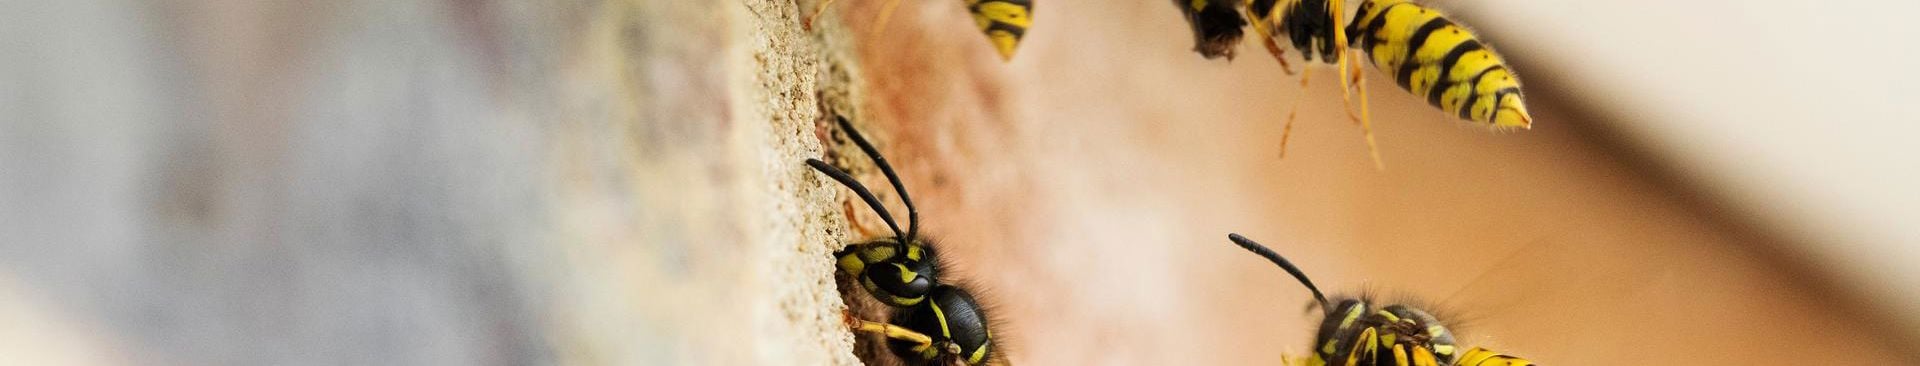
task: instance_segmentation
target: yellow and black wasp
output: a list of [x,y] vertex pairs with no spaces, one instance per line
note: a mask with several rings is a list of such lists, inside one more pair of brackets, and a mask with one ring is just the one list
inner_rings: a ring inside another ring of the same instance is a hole
[[877,300],[897,309],[892,320],[886,324],[849,317],[850,326],[858,331],[880,334],[889,339],[888,346],[897,355],[911,364],[949,365],[957,362],[967,365],[981,365],[993,360],[1004,361],[994,340],[991,321],[983,304],[964,288],[938,279],[942,269],[934,247],[925,239],[918,237],[918,213],[898,176],[885,159],[845,118],[838,118],[839,127],[873,162],[888,179],[908,211],[908,230],[903,231],[879,199],[849,174],[821,160],[808,158],[807,164],[849,188],[883,219],[895,235],[850,245],[834,254],[839,272],[855,277],[864,289]]
[[[1348,52],[1355,49],[1383,72],[1390,73],[1401,88],[1426,99],[1430,105],[1464,120],[1483,123],[1492,128],[1530,128],[1532,119],[1525,105],[1519,81],[1500,56],[1477,38],[1472,32],[1435,9],[1407,0],[1362,0],[1352,21],[1344,20],[1344,0],[1250,0],[1243,9],[1255,33],[1287,73],[1295,74],[1285,55],[1288,48],[1299,51],[1306,62],[1317,61],[1337,66],[1349,117],[1361,125],[1374,162],[1381,163],[1371,128],[1364,77],[1357,63],[1349,62]],[[1227,27],[1235,22],[1223,20],[1204,25],[1186,8],[1196,30]],[[1200,52],[1207,57],[1232,53],[1230,44],[1212,46]],[[1294,116],[1291,112],[1284,127],[1281,146],[1283,156]],[[1352,93],[1357,92],[1360,100],[1359,113],[1351,111]],[[1218,3],[1225,0],[1193,0],[1194,5]],[[1307,74],[1300,74],[1303,90],[1308,82]]]
[[1457,345],[1452,332],[1437,318],[1426,311],[1412,306],[1397,304],[1376,308],[1365,298],[1343,298],[1336,302],[1328,300],[1300,269],[1272,250],[1238,234],[1229,234],[1230,241],[1274,263],[1304,285],[1313,295],[1324,315],[1315,338],[1313,355],[1304,364],[1310,366],[1342,365],[1443,366],[1526,366],[1535,364],[1527,360],[1476,347],[1462,352]]
[[[1031,18],[1033,7],[1032,0],[965,0],[967,7],[980,31],[986,35],[1004,60],[1010,60],[1032,22]],[[885,27],[886,21],[901,0],[888,0],[875,23],[875,32]],[[812,29],[812,24],[827,8],[835,0],[823,0],[817,6],[813,13],[803,20],[803,26],[808,29]]]

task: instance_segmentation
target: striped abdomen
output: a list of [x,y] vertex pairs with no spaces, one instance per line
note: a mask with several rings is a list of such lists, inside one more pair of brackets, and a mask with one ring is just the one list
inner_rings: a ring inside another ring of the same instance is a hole
[[1363,50],[1378,68],[1392,75],[1400,87],[1426,99],[1433,106],[1466,120],[1487,123],[1495,127],[1529,128],[1531,123],[1517,77],[1509,70],[1500,56],[1477,39],[1472,32],[1452,21],[1436,10],[1405,0],[1368,0],[1361,5],[1357,15],[1345,30],[1353,46]]
[[1031,22],[1032,0],[967,0],[967,5],[977,25],[988,37],[1004,59],[1011,59],[1020,41]]

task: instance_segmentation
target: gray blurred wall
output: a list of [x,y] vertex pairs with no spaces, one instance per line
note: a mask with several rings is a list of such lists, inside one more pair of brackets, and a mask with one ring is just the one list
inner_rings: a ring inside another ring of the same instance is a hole
[[[0,73],[0,318],[28,322],[0,334],[0,349],[18,361],[121,364],[586,364],[741,363],[779,359],[809,363],[850,362],[843,336],[823,337],[837,322],[825,255],[830,233],[772,214],[814,210],[809,220],[821,221],[833,191],[802,173],[798,156],[817,154],[810,118],[766,107],[778,101],[790,109],[812,93],[766,92],[765,84],[810,91],[812,79],[767,82],[746,60],[805,60],[810,48],[769,50],[758,31],[791,27],[792,2],[561,1],[530,4],[477,1],[341,1],[337,2],[0,0]],[[758,279],[780,270],[809,271],[808,283],[790,286]],[[732,343],[746,334],[807,334],[752,344]],[[764,68],[803,76],[813,63],[793,62]],[[739,192],[778,183],[801,188]],[[745,255],[758,248],[782,248],[772,255]]]

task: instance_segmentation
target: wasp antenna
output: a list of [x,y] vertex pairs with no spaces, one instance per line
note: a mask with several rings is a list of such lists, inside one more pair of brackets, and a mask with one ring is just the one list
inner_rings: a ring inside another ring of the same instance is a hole
[[1311,291],[1323,311],[1328,313],[1332,311],[1331,304],[1323,294],[1300,269],[1272,250],[1262,245],[1236,233],[1229,233],[1229,239],[1237,245],[1269,260],[1290,274]]
[[806,161],[808,165],[834,179],[853,191],[874,210],[881,216],[897,237],[902,235],[899,227],[889,212],[871,192],[847,173],[820,160],[811,158]]
[[[905,235],[898,238],[901,243],[906,243],[917,237],[918,221],[917,209],[912,202],[900,179],[887,161],[851,124],[844,116],[835,116],[842,130],[846,132],[849,138],[868,155],[887,178],[900,197],[903,203],[909,212],[909,228]],[[870,200],[869,203],[873,205],[884,215],[886,211],[878,206],[877,201]],[[896,235],[900,235],[897,227],[895,227]],[[892,224],[890,215],[888,224]]]

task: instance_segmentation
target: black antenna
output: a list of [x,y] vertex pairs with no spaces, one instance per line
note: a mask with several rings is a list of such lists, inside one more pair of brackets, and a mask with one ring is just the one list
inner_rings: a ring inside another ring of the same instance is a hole
[[1303,272],[1283,257],[1264,246],[1236,233],[1229,233],[1229,239],[1238,245],[1273,262],[1295,278],[1311,291],[1325,313],[1331,313],[1330,303],[1323,294],[1308,278]]
[[808,165],[831,177],[855,192],[859,196],[873,209],[877,212],[890,227],[897,237],[902,235],[900,229],[888,211],[870,191],[847,173],[820,160],[811,158],[806,161]]
[[[846,132],[849,138],[869,156],[888,179],[892,186],[900,196],[903,203],[909,211],[909,229],[905,235],[900,237],[899,241],[903,244],[912,240],[917,237],[918,221],[918,213],[900,179],[887,161],[851,124],[844,116],[835,116],[842,130]],[[892,224],[892,218],[888,216],[889,224]],[[873,200],[868,202],[879,207]],[[897,236],[899,231],[896,226],[895,230]],[[882,214],[885,215],[885,210],[881,209]]]

